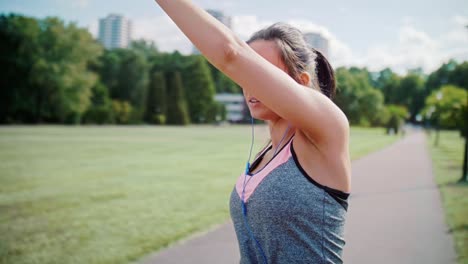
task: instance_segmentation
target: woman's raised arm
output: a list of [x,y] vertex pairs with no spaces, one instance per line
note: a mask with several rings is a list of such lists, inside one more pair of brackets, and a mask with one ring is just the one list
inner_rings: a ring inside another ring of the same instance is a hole
[[155,0],[161,7],[192,42],[205,57],[215,66],[220,69],[224,67],[229,56],[228,52],[229,52],[234,48],[230,45],[242,45],[242,42],[234,35],[232,31],[205,11],[192,3],[190,0]]
[[200,51],[212,64],[228,76],[250,94],[254,96],[270,109],[308,134],[310,139],[319,145],[325,144],[329,148],[335,146],[341,146],[348,141],[349,126],[346,116],[331,100],[319,92],[299,84],[285,72],[275,66],[259,55],[243,41],[238,38],[233,32],[202,9],[198,7],[188,0],[155,0]]

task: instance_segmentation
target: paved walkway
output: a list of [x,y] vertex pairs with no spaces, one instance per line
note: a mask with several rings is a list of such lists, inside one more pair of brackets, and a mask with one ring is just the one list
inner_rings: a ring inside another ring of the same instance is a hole
[[[452,240],[445,222],[439,192],[434,182],[431,167],[431,162],[425,144],[423,132],[416,131],[391,146],[353,162],[353,191],[351,196],[345,233],[346,245],[344,251],[344,262],[354,264],[420,264],[446,264],[455,263],[455,254]],[[205,234],[187,240],[178,245],[146,258],[141,262],[145,264],[196,264],[219,263],[231,264],[238,263],[239,257],[236,238],[231,223],[227,223]]]

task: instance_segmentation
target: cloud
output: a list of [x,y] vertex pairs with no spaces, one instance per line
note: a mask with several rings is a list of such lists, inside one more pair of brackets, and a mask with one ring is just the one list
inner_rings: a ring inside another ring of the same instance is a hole
[[156,17],[133,19],[132,31],[133,39],[144,39],[154,41],[159,49],[162,51],[166,51],[170,52],[176,50],[187,55],[192,52],[193,46],[188,38],[179,30],[174,22],[166,15]]
[[455,58],[461,61],[468,60],[468,17],[458,16],[458,15],[451,18],[451,24],[452,28],[444,34],[439,37],[438,42],[442,48],[442,55],[446,61],[450,58]]
[[240,16],[234,16],[232,19],[232,28],[233,30],[239,37],[245,41],[252,35],[257,31],[274,23],[271,21],[260,21],[256,16],[252,15],[242,15]]
[[380,70],[384,68],[389,67],[403,74],[408,69],[421,67],[425,70],[431,70],[438,66],[439,62],[441,61],[438,43],[427,35],[425,32],[418,30],[411,26],[405,25],[400,28],[396,42],[388,44],[381,44],[370,46],[362,60],[357,62],[359,66],[366,66],[371,70]]
[[[188,54],[192,52],[193,46],[188,38],[187,39],[166,14],[158,17],[133,19],[133,35],[135,39],[141,38],[154,41],[160,50],[169,52],[177,50],[184,54]],[[353,58],[351,50],[346,44],[341,41],[325,27],[313,23],[305,20],[291,20],[286,22],[298,28],[304,32],[313,32],[320,33],[329,40],[331,54],[330,59],[335,66],[349,65],[353,62]],[[274,23],[273,21],[263,20],[259,20],[255,15],[242,15],[232,17],[232,29],[239,37],[245,41],[255,32]]]
[[73,6],[71,7],[75,8],[83,9],[89,6],[89,2],[90,0],[55,0],[56,2],[56,3],[68,6]]
[[[394,37],[394,41],[386,43],[379,43],[367,48],[363,54],[357,54],[343,41],[325,27],[306,20],[294,20],[284,21],[306,32],[312,32],[319,33],[329,40],[329,57],[332,65],[336,67],[343,66],[355,66],[366,67],[374,71],[389,67],[402,74],[407,70],[421,67],[426,72],[432,71],[451,58],[461,61],[468,60],[468,29],[464,26],[468,25],[468,17],[455,16],[450,19],[450,28],[442,35],[434,37],[413,25],[413,17],[404,17],[402,25]],[[161,51],[170,51],[178,50],[182,53],[191,54],[193,46],[166,14],[158,17],[133,19],[133,35],[135,39],[141,38],[154,41]],[[274,21],[262,20],[253,15],[241,15],[232,17],[233,30],[241,39],[246,40],[255,32],[274,23]]]
[[75,5],[77,7],[82,8],[86,8],[89,4],[89,0],[75,0],[73,1],[73,5]]
[[438,68],[442,63],[452,59],[463,61],[468,60],[468,31],[465,27],[468,23],[468,18],[459,16],[452,17],[449,30],[445,33],[437,37],[430,36],[425,32],[411,25],[412,23],[405,22],[399,31],[395,42],[375,45],[370,47],[362,60],[357,62],[361,66],[366,66],[371,70],[380,70],[386,67],[389,67],[400,73],[405,73],[407,69],[421,68],[426,72],[430,72]]

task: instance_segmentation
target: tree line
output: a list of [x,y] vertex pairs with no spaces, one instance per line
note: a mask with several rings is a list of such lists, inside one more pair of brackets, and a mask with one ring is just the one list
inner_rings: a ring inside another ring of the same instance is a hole
[[65,23],[57,18],[38,19],[14,14],[0,15],[0,69],[2,73],[0,80],[0,123],[48,123],[85,124],[89,123],[106,124],[135,124],[142,123],[165,124],[209,123],[225,118],[225,110],[223,106],[214,101],[214,94],[223,92],[240,93],[240,88],[229,79],[213,67],[200,55],[184,56],[177,52],[171,54],[159,52],[154,44],[143,41],[133,42],[129,48],[107,50],[93,38],[87,30],[77,27],[75,23]]
[[[226,109],[214,100],[215,93],[241,93],[241,88],[211,65],[200,55],[184,56],[177,52],[171,53],[160,52],[155,45],[141,40],[132,43],[129,48],[106,50],[91,35],[87,30],[78,27],[73,23],[65,23],[57,18],[38,19],[14,14],[0,15],[0,65],[2,73],[0,80],[0,123],[5,123],[130,124],[146,123],[153,124],[172,124],[209,123],[225,119]],[[430,74],[425,74],[420,70],[413,70],[402,76],[389,69],[371,73],[366,68],[342,67],[336,69],[337,91],[335,102],[345,113],[352,125],[369,126],[384,126],[396,133],[404,120],[450,128],[466,126],[466,119],[468,79],[468,62],[459,63],[451,60]]]
[[399,75],[388,68],[378,72],[370,72],[366,69],[353,67],[349,68],[337,68],[336,75],[338,91],[335,101],[346,114],[352,124],[364,126],[385,126],[397,133],[403,121],[428,125],[449,129],[454,129],[465,127],[468,119],[466,115],[468,82],[468,62],[458,63],[454,59],[441,65],[438,69],[427,75],[423,73],[421,69],[409,70],[406,75]]

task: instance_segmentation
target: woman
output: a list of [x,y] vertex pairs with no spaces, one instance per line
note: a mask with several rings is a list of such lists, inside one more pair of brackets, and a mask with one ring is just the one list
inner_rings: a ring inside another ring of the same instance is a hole
[[239,244],[242,263],[341,263],[342,249],[344,245],[343,234],[351,174],[348,144],[349,140],[349,124],[345,115],[330,99],[334,92],[335,84],[333,72],[325,57],[320,53],[307,47],[300,31],[285,24],[279,23],[258,32],[245,44],[225,26],[188,0],[155,0],[210,62],[242,87],[252,116],[266,121],[270,129],[271,145],[262,151],[256,160],[239,178],[231,195],[230,208]]

